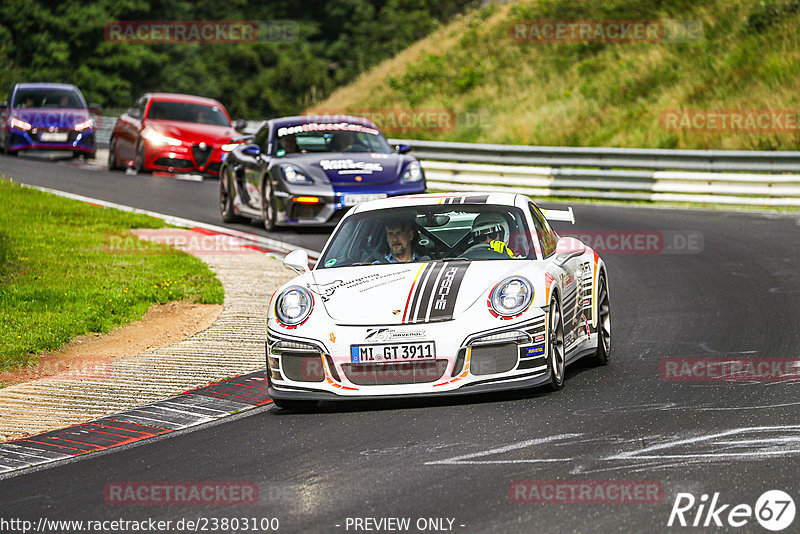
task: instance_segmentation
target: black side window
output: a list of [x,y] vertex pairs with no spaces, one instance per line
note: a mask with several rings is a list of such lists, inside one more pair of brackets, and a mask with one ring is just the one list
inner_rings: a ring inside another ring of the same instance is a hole
[[557,238],[554,233],[545,220],[541,212],[534,204],[530,204],[529,206],[536,232],[544,257],[547,257],[555,251],[557,244]]
[[256,134],[255,138],[255,142],[260,148],[262,152],[266,152],[267,148],[269,133],[269,125],[264,125]]

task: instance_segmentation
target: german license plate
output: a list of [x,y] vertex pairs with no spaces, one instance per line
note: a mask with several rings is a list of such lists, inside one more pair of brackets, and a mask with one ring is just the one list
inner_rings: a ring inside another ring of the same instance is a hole
[[435,351],[435,345],[433,341],[425,342],[390,344],[356,345],[351,345],[351,363],[389,363],[433,360],[436,358]]
[[64,132],[42,132],[40,135],[40,140],[44,142],[67,142],[68,134]]
[[343,195],[342,200],[343,206],[353,206],[365,202],[385,198],[388,196],[384,193],[376,193],[374,194],[347,194]]

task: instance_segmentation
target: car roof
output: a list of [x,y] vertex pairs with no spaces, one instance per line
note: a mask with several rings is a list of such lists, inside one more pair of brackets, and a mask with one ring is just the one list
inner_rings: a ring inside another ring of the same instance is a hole
[[220,102],[214,99],[200,96],[177,93],[152,92],[145,95],[155,100],[190,103],[206,105],[215,105],[224,107]]
[[447,204],[492,205],[517,206],[526,204],[531,200],[523,195],[505,192],[476,192],[454,192],[431,194],[421,194],[391,197],[362,203],[353,208],[352,213],[359,213],[399,207],[407,207],[425,205]]
[[29,82],[25,83],[20,83],[16,84],[16,89],[68,89],[79,90],[76,86],[72,84],[55,83],[43,82]]
[[306,114],[308,115],[290,116],[270,119],[269,123],[276,128],[311,123],[325,123],[323,124],[345,122],[360,125],[380,130],[376,125],[366,118],[348,115],[344,115]]

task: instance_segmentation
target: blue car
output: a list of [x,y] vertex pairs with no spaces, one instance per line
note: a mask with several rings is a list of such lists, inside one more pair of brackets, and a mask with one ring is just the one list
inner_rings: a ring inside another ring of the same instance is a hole
[[95,136],[95,124],[85,100],[79,89],[75,85],[46,83],[21,83],[15,85],[4,102],[0,106],[0,146],[5,154],[15,155],[24,150],[58,150],[71,151],[73,157],[82,156],[93,160],[96,151]]
[[220,212],[224,222],[233,222],[243,218],[262,220],[268,232],[279,226],[335,226],[347,210],[362,202],[388,197],[426,192],[425,176],[419,162],[407,153],[411,147],[403,145],[391,146],[375,125],[364,118],[348,116],[298,116],[273,119],[264,123],[255,135],[252,144],[241,144],[226,155],[220,170]]

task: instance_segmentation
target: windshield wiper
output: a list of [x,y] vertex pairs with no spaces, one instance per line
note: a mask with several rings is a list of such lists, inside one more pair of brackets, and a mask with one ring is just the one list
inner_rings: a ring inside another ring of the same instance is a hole
[[445,257],[447,258],[442,258],[432,261],[439,261],[443,262],[450,261],[471,261],[473,260],[469,258],[459,257]]

